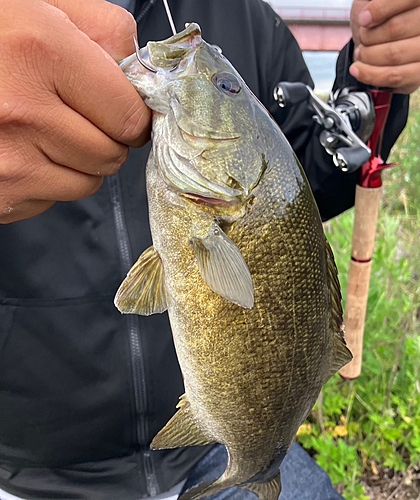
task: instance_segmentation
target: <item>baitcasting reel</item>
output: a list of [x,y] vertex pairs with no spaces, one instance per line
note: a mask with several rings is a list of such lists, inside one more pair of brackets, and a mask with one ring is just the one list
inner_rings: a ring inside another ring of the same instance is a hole
[[313,119],[323,127],[319,137],[320,142],[327,152],[333,156],[334,164],[343,171],[352,173],[369,160],[372,151],[365,145],[372,133],[375,123],[375,113],[373,100],[369,93],[348,88],[341,89],[330,95],[328,104],[318,97],[309,86],[299,82],[281,82],[274,88],[274,97],[280,107],[293,106],[306,101],[315,112]]

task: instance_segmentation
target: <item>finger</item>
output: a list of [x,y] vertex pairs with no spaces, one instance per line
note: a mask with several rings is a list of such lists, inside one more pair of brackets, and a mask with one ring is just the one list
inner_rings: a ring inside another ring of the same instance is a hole
[[368,5],[359,16],[359,22],[361,26],[370,27],[378,26],[379,25],[404,12],[408,11],[420,6],[420,0],[401,0],[397,1],[383,0],[371,0]]
[[397,93],[409,94],[415,90],[419,85],[420,63],[413,63],[400,66],[372,66],[359,61],[350,66],[350,73],[359,81],[365,84],[385,88],[391,88]]
[[12,205],[28,199],[35,199],[54,202],[59,201],[64,202],[78,200],[88,197],[96,193],[103,183],[103,177],[89,175],[54,163],[44,156],[43,163],[36,168],[32,168],[30,173],[24,176],[19,184],[19,198]]
[[[79,46],[73,46],[69,58],[69,64],[65,66],[64,71],[56,76],[56,88],[60,97],[66,104],[102,130],[106,134],[115,140],[131,146],[141,146],[147,143],[151,118],[151,113],[133,87],[119,68],[112,66],[98,49],[98,46],[89,41],[92,46],[89,51],[82,41]],[[73,84],[69,85],[70,80]]]
[[367,46],[411,38],[420,35],[420,22],[413,22],[413,19],[417,20],[420,19],[420,6],[412,10],[404,12],[390,19],[379,26],[371,28],[360,28],[360,40],[363,45]]
[[137,28],[136,23],[132,15],[126,10],[105,0],[44,0],[66,13],[72,22],[91,39],[97,43],[103,48],[117,61],[127,57],[135,51],[133,37],[137,38]]
[[[16,153],[12,159],[9,155],[8,163],[0,172],[0,178],[3,196],[7,195],[7,199],[2,201],[2,206],[6,205],[13,208],[23,202],[28,200],[69,201],[80,200],[94,194],[102,185],[103,177],[88,174],[54,163],[44,154],[39,151],[28,155],[23,155]],[[22,162],[22,156],[26,156],[27,163]]]
[[[70,21],[62,18],[63,13],[53,7],[47,6],[58,14],[45,16],[42,20],[46,26],[39,26],[30,34],[35,39],[32,44],[33,50],[33,65],[42,66],[45,72],[44,82],[51,86],[51,93],[57,93],[64,102],[116,141],[129,145],[136,146],[144,145],[148,139],[151,117],[150,111],[118,66],[100,46],[91,40]],[[21,43],[25,43],[24,49],[27,53],[28,43],[26,39]],[[47,58],[50,64],[44,63]]]
[[414,38],[367,47],[360,45],[355,49],[354,56],[355,60],[360,61],[366,64],[374,66],[398,66],[416,62],[420,60],[420,36]]
[[12,209],[28,200],[61,201],[69,201],[78,200],[92,195],[102,186],[103,177],[88,174],[54,163],[42,152],[33,148],[29,150],[23,147],[21,141],[17,140],[18,147],[13,149],[9,146],[2,150],[3,156],[7,158],[7,164],[0,164],[0,208],[8,207]]
[[[126,160],[129,152],[128,147],[111,139],[86,119],[62,103],[57,98],[57,104],[42,112],[46,115],[37,126],[42,130],[34,136],[34,144],[53,162],[88,174],[101,176],[115,174]],[[48,126],[48,134],[44,133]],[[45,128],[42,126],[46,122]]]
[[[41,171],[38,171],[34,177],[34,181],[36,180],[38,187],[36,191],[37,199],[51,201],[62,201],[62,202],[79,200],[89,197],[98,191],[103,182],[103,177],[90,175],[54,163],[46,160]],[[35,193],[33,187],[28,185],[31,193]],[[23,189],[21,194],[26,195]]]
[[[99,128],[110,137],[119,142],[136,147],[144,145],[148,141],[151,118],[151,113],[133,87],[119,68],[111,67],[106,60],[96,52],[89,53],[80,51],[79,56],[80,65],[74,64],[65,71],[57,79],[56,86],[59,96],[65,103]],[[73,78],[74,85],[67,84],[69,78]],[[72,54],[76,55],[77,50]]]

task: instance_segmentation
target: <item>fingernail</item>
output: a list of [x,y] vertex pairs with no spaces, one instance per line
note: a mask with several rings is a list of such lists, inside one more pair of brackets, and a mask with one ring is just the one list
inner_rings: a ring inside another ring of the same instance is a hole
[[364,27],[368,26],[372,21],[372,16],[369,10],[364,10],[359,16],[359,24]]
[[354,60],[358,60],[359,58],[360,50],[360,46],[358,46],[354,51],[354,52],[353,56]]
[[354,64],[350,66],[349,71],[352,76],[357,79],[358,79],[359,75],[359,70]]

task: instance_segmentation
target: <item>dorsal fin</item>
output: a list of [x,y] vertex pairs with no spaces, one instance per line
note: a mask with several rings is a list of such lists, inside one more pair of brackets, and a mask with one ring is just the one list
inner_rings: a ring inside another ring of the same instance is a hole
[[351,361],[353,356],[347,347],[344,336],[343,313],[341,302],[342,299],[340,285],[338,278],[338,271],[335,262],[332,250],[327,240],[326,241],[327,267],[327,277],[330,293],[329,324],[330,334],[334,336],[333,343],[334,341],[332,356],[329,369],[325,381],[326,381],[345,365]]
[[328,241],[326,240],[327,270],[327,277],[330,293],[330,319],[329,326],[331,331],[337,333],[342,330],[343,322],[343,311],[341,302],[342,300],[341,289],[338,277],[338,271],[335,262],[333,253]]

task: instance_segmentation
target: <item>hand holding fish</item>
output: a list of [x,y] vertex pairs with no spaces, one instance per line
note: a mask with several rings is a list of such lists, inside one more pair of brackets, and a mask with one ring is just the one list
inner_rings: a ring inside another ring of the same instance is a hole
[[124,162],[128,154],[128,145],[139,146],[145,143],[149,138],[150,112],[114,61],[128,55],[132,50],[136,27],[134,19],[127,11],[103,0],[76,1],[72,0],[45,1],[41,0],[0,0],[0,156],[2,160],[0,174],[0,223],[7,223],[31,217],[44,211],[57,201],[72,201],[91,195],[100,188],[104,175],[114,174]]
[[355,48],[354,57],[355,63],[351,66],[350,73],[361,82],[378,87],[392,88],[396,93],[410,94],[420,86],[420,0],[395,0],[391,2],[387,0],[354,0],[351,15],[351,24]]

